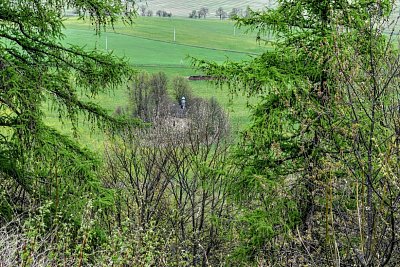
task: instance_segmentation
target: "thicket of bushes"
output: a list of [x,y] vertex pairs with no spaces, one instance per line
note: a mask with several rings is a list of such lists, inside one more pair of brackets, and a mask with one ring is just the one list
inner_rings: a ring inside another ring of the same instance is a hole
[[[230,139],[228,121],[226,115],[215,99],[205,100],[194,96],[187,81],[183,78],[174,78],[170,84],[164,73],[153,74],[139,73],[132,83],[129,106],[117,109],[115,116],[139,118],[148,123],[110,132],[109,139],[106,143],[103,163],[93,174],[93,190],[89,190],[85,199],[81,198],[82,209],[72,211],[73,201],[68,209],[56,209],[61,204],[50,201],[45,202],[17,220],[13,220],[0,229],[0,262],[6,266],[198,266],[220,265],[226,261],[226,252],[231,245],[229,228],[235,210],[228,200],[225,176],[232,172],[226,167]],[[184,110],[179,103],[184,94],[187,102]],[[75,190],[60,187],[60,190]]]

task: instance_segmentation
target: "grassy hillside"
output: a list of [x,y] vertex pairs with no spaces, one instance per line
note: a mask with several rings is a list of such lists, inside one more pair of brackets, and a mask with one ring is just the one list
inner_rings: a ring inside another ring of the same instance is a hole
[[158,10],[165,10],[172,13],[175,16],[182,16],[187,17],[189,13],[193,10],[198,10],[203,7],[207,7],[210,13],[208,17],[215,18],[215,12],[220,6],[229,13],[233,8],[240,8],[244,11],[248,5],[253,9],[261,9],[275,1],[267,0],[253,0],[255,1],[247,0],[185,0],[187,1],[179,0],[172,0],[168,1],[158,0],[142,0],[137,2],[137,6],[146,5],[149,9],[154,11],[154,14]]
[[[132,38],[137,38],[149,39],[153,41],[159,41],[181,45],[193,46],[199,48],[208,48],[211,50],[231,50],[236,52],[249,53],[260,53],[264,47],[260,47],[255,41],[255,35],[245,33],[245,29],[239,29],[235,28],[233,22],[228,20],[223,21],[215,20],[198,20],[182,18],[139,17],[135,19],[135,23],[131,28],[120,24],[115,25],[115,30],[104,34],[99,38],[90,40],[98,43],[98,48],[105,49],[105,36],[116,34],[127,35]],[[68,40],[72,40],[85,43],[89,40],[80,40],[80,34],[77,30],[83,30],[87,32],[83,34],[91,35],[95,38],[92,26],[86,22],[72,18],[65,21],[67,29],[66,33]],[[175,30],[175,42],[174,39],[174,28]],[[117,41],[121,37],[116,37]],[[193,50],[191,46],[190,52]]]

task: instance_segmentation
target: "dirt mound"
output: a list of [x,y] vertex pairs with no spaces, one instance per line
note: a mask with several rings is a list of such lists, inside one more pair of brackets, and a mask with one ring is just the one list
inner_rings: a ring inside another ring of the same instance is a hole
[[193,76],[189,76],[188,79],[191,80],[213,80],[214,78],[215,77],[204,75],[191,75]]

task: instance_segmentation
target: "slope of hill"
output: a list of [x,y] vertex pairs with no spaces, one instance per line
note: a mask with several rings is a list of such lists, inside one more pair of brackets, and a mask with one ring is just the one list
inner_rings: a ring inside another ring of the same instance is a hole
[[203,7],[209,8],[208,18],[216,18],[215,11],[221,6],[225,11],[229,13],[233,8],[240,8],[245,11],[247,5],[256,10],[264,8],[265,6],[269,6],[275,1],[269,0],[185,0],[172,0],[168,1],[162,0],[140,0],[135,3],[139,6],[146,5],[148,9],[154,11],[154,15],[157,10],[164,10],[173,14],[173,16],[180,16],[187,17],[189,13],[193,10],[198,10]]

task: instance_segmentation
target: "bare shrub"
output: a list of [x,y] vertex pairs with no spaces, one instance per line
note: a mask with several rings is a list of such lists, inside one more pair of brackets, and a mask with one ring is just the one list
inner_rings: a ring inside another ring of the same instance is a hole
[[214,97],[209,100],[205,100],[198,98],[193,98],[191,103],[188,108],[187,116],[190,120],[191,126],[189,127],[192,131],[192,135],[196,135],[201,140],[212,143],[222,137],[227,135],[229,131],[228,117]]
[[183,96],[184,98],[185,96],[186,101],[190,103],[193,97],[192,89],[191,88],[188,81],[184,77],[178,76],[179,77],[175,77],[172,81],[172,85],[174,97],[179,104]]
[[167,110],[168,102],[169,104],[167,93],[167,78],[164,73],[160,73],[154,74],[150,76],[148,73],[143,72],[138,74],[132,82],[132,88],[129,95],[129,108],[131,112],[134,117],[138,117],[144,121],[149,122],[156,118],[160,116],[164,116],[163,111]]
[[[228,170],[224,167],[229,145],[227,135],[226,117],[215,100],[207,101],[197,99],[185,118],[170,117],[154,120],[151,127],[139,129],[128,129],[120,134],[118,138],[106,146],[106,165],[104,179],[106,186],[116,190],[116,207],[117,215],[114,223],[122,229],[124,220],[130,221],[130,233],[140,240],[152,232],[157,238],[156,251],[163,260],[155,262],[156,266],[207,265],[221,262],[224,257],[222,250],[228,245],[226,241],[226,223],[230,216],[231,211],[227,201],[225,175]],[[143,252],[136,251],[136,259],[143,259]],[[134,234],[135,229],[141,229],[140,235]],[[144,246],[145,240],[137,241]]]
[[[150,75],[146,73],[141,73],[133,80],[130,92],[130,101],[128,109],[134,117],[138,117],[146,122],[152,122],[154,127],[159,129],[170,128],[169,131],[176,135],[184,133],[190,129],[195,130],[197,135],[202,136],[203,139],[218,134],[226,135],[229,131],[228,120],[227,116],[214,97],[208,101],[194,96],[191,88],[187,80],[182,77],[175,77],[171,83],[174,100],[169,97],[167,93],[168,80],[165,74],[160,72],[156,74]],[[184,108],[182,102],[182,97],[185,97],[185,106]]]

